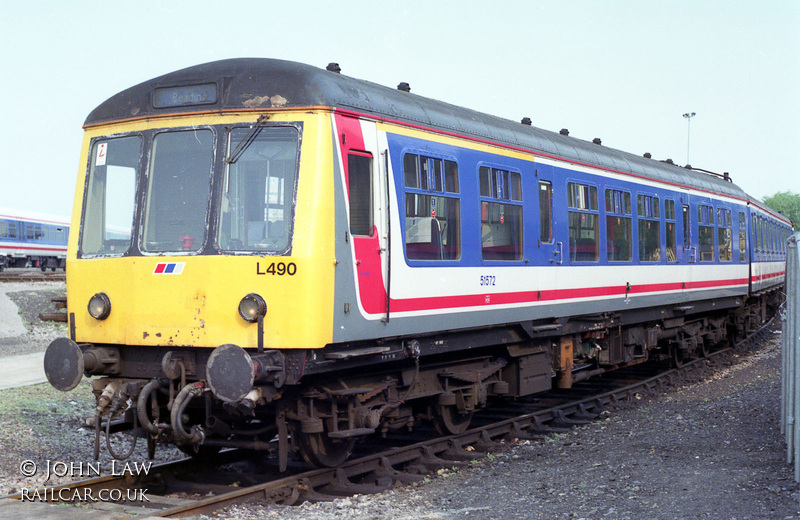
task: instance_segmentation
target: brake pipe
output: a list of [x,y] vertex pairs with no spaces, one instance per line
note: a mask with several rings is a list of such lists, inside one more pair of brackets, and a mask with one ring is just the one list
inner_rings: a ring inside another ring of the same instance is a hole
[[[157,379],[153,379],[145,385],[139,394],[137,401],[137,414],[140,425],[149,433],[153,435],[158,435],[160,432],[158,425],[151,421],[147,409],[148,401],[153,393],[161,386],[161,382]],[[157,402],[155,405],[157,411]]]
[[201,443],[206,438],[201,426],[194,425],[192,426],[189,432],[186,431],[182,423],[182,415],[191,400],[196,396],[205,391],[205,385],[202,381],[185,385],[175,398],[171,412],[171,423],[176,440],[192,444]]

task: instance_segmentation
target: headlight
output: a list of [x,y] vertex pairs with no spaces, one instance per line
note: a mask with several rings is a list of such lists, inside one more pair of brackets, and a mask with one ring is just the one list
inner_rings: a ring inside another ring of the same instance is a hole
[[98,320],[103,320],[107,318],[111,311],[111,305],[109,297],[106,294],[101,292],[96,294],[89,299],[88,310],[89,314],[94,318]]
[[238,308],[238,312],[244,320],[252,323],[257,321],[259,316],[263,317],[267,311],[267,306],[265,301],[259,294],[252,293],[245,296],[240,302]]

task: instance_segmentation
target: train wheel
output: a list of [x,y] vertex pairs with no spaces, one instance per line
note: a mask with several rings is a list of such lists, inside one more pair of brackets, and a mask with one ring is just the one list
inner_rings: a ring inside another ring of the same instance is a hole
[[297,434],[300,453],[305,461],[310,465],[316,467],[334,467],[343,463],[352,452],[355,443],[355,439],[331,439],[325,431],[318,433],[299,433]]
[[447,435],[460,434],[467,430],[471,421],[473,414],[472,412],[464,414],[460,413],[457,407],[453,405],[439,406],[438,412],[434,419],[434,425],[437,431],[443,435]]
[[672,368],[679,368],[683,367],[684,363],[684,355],[682,350],[677,344],[670,346],[670,360]]
[[697,356],[703,358],[707,358],[711,350],[710,346],[707,344],[706,340],[702,339],[698,342],[698,347],[696,351]]

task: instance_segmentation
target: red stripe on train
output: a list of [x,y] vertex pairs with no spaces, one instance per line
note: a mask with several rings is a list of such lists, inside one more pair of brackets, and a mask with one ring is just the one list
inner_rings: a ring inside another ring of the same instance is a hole
[[651,293],[672,292],[690,289],[707,289],[719,287],[746,286],[749,281],[745,278],[725,280],[632,285],[626,292],[626,286],[615,286],[567,289],[505,293],[441,296],[422,298],[391,300],[391,312],[405,312],[452,309],[457,308],[515,304],[614,296]]

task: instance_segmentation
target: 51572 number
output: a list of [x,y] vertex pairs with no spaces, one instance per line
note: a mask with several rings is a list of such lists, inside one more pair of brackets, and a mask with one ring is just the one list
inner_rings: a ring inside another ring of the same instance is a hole
[[484,276],[480,276],[480,285],[483,286],[495,286],[496,278],[494,275],[486,275]]

